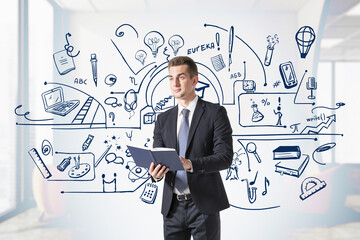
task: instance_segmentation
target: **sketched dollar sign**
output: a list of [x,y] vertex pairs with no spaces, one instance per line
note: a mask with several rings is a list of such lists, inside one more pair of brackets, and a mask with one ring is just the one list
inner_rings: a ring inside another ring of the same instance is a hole
[[64,44],[64,49],[65,49],[68,56],[73,58],[78,56],[80,52],[79,50],[76,55],[72,55],[73,50],[74,52],[74,47],[69,44],[68,36],[69,37],[72,35],[69,33],[68,32],[65,36],[67,44],[65,46]]

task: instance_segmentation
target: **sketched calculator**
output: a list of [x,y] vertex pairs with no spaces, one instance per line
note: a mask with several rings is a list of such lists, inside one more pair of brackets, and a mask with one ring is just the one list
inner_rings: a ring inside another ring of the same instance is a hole
[[64,95],[62,87],[57,87],[55,88],[42,93],[42,98],[44,106],[46,112],[48,112],[59,115],[64,116],[66,115],[74,109],[79,105],[80,100],[74,100],[64,101]]

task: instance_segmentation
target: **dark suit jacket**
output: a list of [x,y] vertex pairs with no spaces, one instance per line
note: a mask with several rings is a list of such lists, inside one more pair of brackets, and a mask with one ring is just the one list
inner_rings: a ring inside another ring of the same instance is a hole
[[[233,153],[232,138],[232,129],[224,107],[203,100],[199,98],[195,109],[190,127],[186,154],[185,158],[191,159],[193,167],[193,173],[187,172],[188,182],[192,198],[200,212],[207,214],[211,214],[229,207],[229,204],[219,171],[229,168],[232,162]],[[177,142],[177,126],[178,106],[175,107],[159,115],[155,124],[153,147],[164,147],[178,149]],[[169,212],[173,195],[173,191],[175,178],[175,172],[170,171],[166,174],[163,192],[162,207],[162,213],[165,217]]]

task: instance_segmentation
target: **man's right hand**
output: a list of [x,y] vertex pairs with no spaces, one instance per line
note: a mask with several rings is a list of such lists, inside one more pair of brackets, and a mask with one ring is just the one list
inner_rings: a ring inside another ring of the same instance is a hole
[[149,171],[150,175],[156,180],[158,180],[162,179],[169,170],[170,169],[165,166],[161,166],[159,163],[155,168],[155,164],[152,162],[150,166]]

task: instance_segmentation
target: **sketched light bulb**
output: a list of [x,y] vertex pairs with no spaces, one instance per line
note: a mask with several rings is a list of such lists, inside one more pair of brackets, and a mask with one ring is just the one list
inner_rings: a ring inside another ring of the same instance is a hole
[[295,37],[301,57],[302,58],[306,58],[311,46],[315,40],[316,37],[315,34],[314,30],[309,26],[304,26],[300,28],[296,34]]
[[172,47],[175,57],[177,55],[178,51],[182,46],[183,48],[184,42],[183,38],[179,35],[174,35],[168,40],[168,44]]
[[153,57],[156,58],[158,51],[158,50],[164,43],[164,38],[159,32],[155,31],[151,31],[144,37],[144,41],[145,45],[149,47],[152,52]]
[[142,63],[142,65],[144,65],[146,57],[147,57],[147,53],[143,50],[138,50],[135,55],[135,59],[136,59]]

